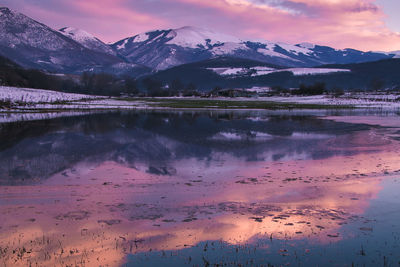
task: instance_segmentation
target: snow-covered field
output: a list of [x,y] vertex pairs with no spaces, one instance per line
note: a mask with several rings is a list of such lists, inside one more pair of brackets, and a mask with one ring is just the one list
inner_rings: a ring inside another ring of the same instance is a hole
[[281,70],[284,71],[288,71],[292,72],[295,76],[310,75],[326,74],[340,72],[350,72],[350,70],[348,69],[342,69],[324,68],[289,68],[291,69]]
[[[98,96],[81,94],[65,93],[54,91],[37,89],[0,86],[0,114],[13,112],[14,113],[20,113],[35,112],[49,110],[76,110],[80,111],[91,110],[128,109],[148,108],[144,101],[126,101],[104,96]],[[8,121],[10,119],[4,119],[4,115],[0,120],[0,122]]]
[[262,100],[280,102],[286,102],[302,104],[334,105],[339,106],[343,105],[346,106],[353,106],[357,108],[368,108],[391,109],[400,109],[400,95],[396,94],[383,94],[373,93],[347,93],[342,96],[338,97],[333,97],[330,95],[304,96],[289,96],[285,97],[279,96],[275,96],[262,98],[258,98],[258,100]]
[[54,91],[37,89],[0,86],[0,101],[11,103],[13,111],[17,111],[55,109],[77,109],[81,110],[94,109],[127,109],[136,108],[140,105],[143,106],[143,102],[137,100],[136,102],[119,100],[104,96],[87,95],[83,94],[65,93]]
[[13,103],[24,103],[28,104],[43,103],[50,103],[66,101],[72,101],[92,99],[101,98],[100,96],[94,96],[81,94],[65,93],[47,90],[23,88],[0,86],[0,101],[9,101]]
[[[84,112],[94,110],[111,110],[144,109],[169,109],[167,108],[158,107],[154,99],[150,102],[148,99],[138,100],[128,100],[99,96],[63,93],[54,91],[0,86],[0,122],[9,122],[14,121],[44,119],[56,116],[65,116],[66,112]],[[352,106],[358,108],[396,110],[400,110],[400,94],[381,92],[383,93],[347,93],[339,97],[334,97],[330,95],[306,96],[280,96],[249,98],[208,98],[205,100],[234,101],[253,101],[282,102],[302,104],[310,104],[344,106]],[[172,97],[171,100],[196,100],[201,101],[205,99],[197,98],[182,98]],[[53,110],[57,110],[56,114]]]
[[348,69],[321,68],[297,68],[277,69],[261,66],[256,67],[246,68],[209,68],[209,69],[222,76],[234,77],[237,76],[256,76],[267,75],[272,73],[281,72],[289,72],[294,73],[292,74],[296,76],[311,75],[315,75],[328,74],[340,72],[350,72],[350,70]]

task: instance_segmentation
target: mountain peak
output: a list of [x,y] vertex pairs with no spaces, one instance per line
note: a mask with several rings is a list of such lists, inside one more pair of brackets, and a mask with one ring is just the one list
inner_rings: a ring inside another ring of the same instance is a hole
[[170,29],[177,32],[183,31],[200,32],[198,33],[203,32],[212,32],[214,31],[205,28],[201,28],[196,26],[191,26],[187,25],[189,26],[185,26],[178,28],[174,29]]
[[243,40],[226,34],[222,34],[209,29],[205,29],[193,26],[186,26],[174,29],[155,30],[133,36],[119,41],[111,46],[121,55],[127,58],[129,61],[142,64],[157,70],[163,69],[182,64],[198,61],[215,57],[228,55],[234,57],[250,59],[278,65],[294,67],[305,67],[333,63],[344,63],[370,61],[393,57],[393,54],[389,55],[375,53],[365,54],[361,51],[336,50],[332,48],[306,43],[300,43],[296,45],[278,42]]
[[207,45],[223,44],[229,42],[236,43],[240,43],[241,41],[240,39],[232,36],[216,32],[212,30],[200,28],[192,26],[185,26],[183,27],[171,30],[171,32],[165,37],[169,38],[173,38],[166,44],[173,44],[181,46],[190,48],[207,47]]
[[[124,62],[120,58],[103,53],[99,53],[100,50],[90,49],[85,49],[83,45],[79,42],[61,32],[55,30],[21,13],[9,9],[5,7],[0,7],[0,55],[7,57],[23,67],[30,68],[41,69],[60,72],[78,72],[99,65],[110,65],[115,63]],[[66,27],[64,31],[78,32]],[[109,46],[103,44],[106,49],[113,51]],[[93,37],[96,42],[102,43]]]
[[23,21],[26,17],[25,15],[14,10],[10,9],[7,7],[0,7],[0,19],[4,21],[4,20],[17,19],[17,20],[22,18]]
[[0,12],[2,13],[11,12],[11,10],[9,8],[5,7],[0,7]]
[[104,53],[116,56],[116,52],[113,49],[91,34],[81,29],[76,28],[72,27],[64,27],[60,29],[58,31],[67,37],[77,42],[83,46],[87,48],[95,51]]
[[77,28],[71,27],[64,27],[58,30],[60,31],[60,32],[68,37],[72,38],[73,39],[78,42],[83,41],[90,39],[94,39],[95,37],[91,34],[83,30]]
[[200,30],[204,30],[204,28],[202,28],[194,26],[186,25],[187,26],[183,26],[179,28],[173,29],[174,30],[181,30],[179,29],[188,30],[194,30],[192,31]]

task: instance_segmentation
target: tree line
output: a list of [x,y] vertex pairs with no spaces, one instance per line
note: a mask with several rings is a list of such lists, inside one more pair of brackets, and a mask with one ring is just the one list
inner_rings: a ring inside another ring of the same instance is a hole
[[[238,90],[233,88],[227,88],[216,85],[212,89],[205,92],[195,82],[183,82],[178,78],[168,81],[161,81],[152,77],[142,77],[137,79],[127,76],[117,76],[106,73],[99,73],[85,72],[79,75],[75,74],[53,74],[34,69],[24,69],[8,59],[0,57],[0,85],[52,90],[64,92],[111,96],[148,96],[152,97],[181,96],[233,96],[237,95]],[[271,87],[270,94],[275,95],[283,94],[302,95],[319,95],[328,92],[339,96],[344,93],[343,89],[338,88],[328,90],[326,84],[322,82],[316,82],[313,84],[299,84],[298,88],[294,89],[290,89],[278,86]],[[374,90],[382,87],[380,81],[374,81]]]
[[96,95],[115,96],[127,95],[128,96],[159,96],[190,95],[196,95],[198,89],[194,83],[183,84],[179,79],[177,79],[165,84],[155,79],[149,78],[136,79],[128,76],[117,76],[107,73],[99,73],[85,72],[79,75],[73,74],[53,74],[34,69],[24,69],[13,62],[3,57],[0,57],[0,85],[9,86],[51,90],[72,93],[79,93]]
[[[4,66],[3,63],[0,67],[0,85],[51,90],[72,93],[79,93],[95,95],[116,96],[143,96],[156,97],[179,96],[199,96],[203,95],[195,83],[192,82],[185,84],[179,79],[175,79],[169,82],[164,83],[156,79],[150,77],[146,77],[141,79],[136,79],[127,76],[121,77],[106,73],[93,73],[85,72],[80,75],[58,75],[46,73],[39,70],[31,69],[24,69],[16,67]],[[298,89],[290,90],[274,86],[272,92],[278,93],[289,93],[295,95],[318,95],[326,92],[326,87],[324,83],[319,82],[311,85],[300,84]],[[216,96],[229,96],[227,89],[220,86],[215,86],[211,93]]]

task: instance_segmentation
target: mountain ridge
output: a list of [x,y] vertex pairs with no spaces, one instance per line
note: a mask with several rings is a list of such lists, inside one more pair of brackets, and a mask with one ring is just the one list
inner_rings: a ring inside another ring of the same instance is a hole
[[67,37],[79,43],[83,46],[87,48],[95,51],[117,56],[117,54],[110,46],[106,44],[96,37],[89,33],[81,29],[70,27],[64,27],[58,30],[60,32]]
[[244,40],[231,36],[217,33],[211,30],[206,30],[191,26],[186,26],[176,29],[156,30],[139,34],[125,38],[111,45],[119,53],[130,61],[146,65],[157,70],[162,70],[179,65],[208,59],[219,56],[228,56],[251,59],[268,63],[296,67],[310,67],[325,64],[337,64],[356,63],[386,59],[396,55],[389,52],[382,53],[369,51],[365,52],[349,48],[341,50],[315,44],[307,43],[301,43],[293,45],[280,42],[258,41]]
[[0,10],[0,55],[7,57],[26,68],[30,68],[41,69],[54,72],[66,73],[75,72],[80,72],[100,66],[110,66],[114,64],[125,62],[124,60],[116,56],[89,49],[58,31],[51,28],[21,13],[2,7]]
[[157,30],[146,32],[125,38],[112,44],[107,44],[86,31],[71,27],[66,27],[56,30],[23,14],[0,6],[0,55],[7,57],[25,68],[32,68],[61,73],[106,72],[121,75],[141,75],[174,67],[181,65],[225,56],[258,61],[270,64],[291,67],[310,67],[328,64],[343,64],[367,62],[391,58],[400,56],[399,52],[365,52],[349,48],[341,50],[315,44],[308,43],[290,44],[257,40],[244,40],[236,37],[197,27],[187,26],[175,29]]

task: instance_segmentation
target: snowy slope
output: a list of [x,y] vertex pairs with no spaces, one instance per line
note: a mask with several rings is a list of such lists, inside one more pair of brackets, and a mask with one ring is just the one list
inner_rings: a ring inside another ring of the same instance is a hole
[[80,73],[84,71],[103,71],[118,74],[137,73],[141,75],[152,70],[148,69],[161,70],[188,63],[224,56],[254,60],[271,64],[295,68],[313,67],[325,64],[340,64],[366,62],[396,57],[400,57],[400,52],[364,52],[352,49],[337,50],[333,48],[307,43],[302,43],[296,45],[263,41],[249,41],[210,30],[187,26],[178,29],[158,30],[143,33],[121,40],[110,46],[85,31],[69,27],[63,28],[57,31],[18,12],[2,7],[0,11],[0,55],[8,58],[26,68],[33,68],[62,73]]
[[266,75],[273,73],[280,72],[290,72],[294,74],[292,75],[298,76],[311,75],[315,75],[328,74],[340,72],[350,72],[350,70],[346,69],[322,68],[298,68],[276,69],[268,67],[258,66],[260,67],[256,67],[246,68],[209,68],[209,69],[222,76],[236,77],[237,76],[253,76],[251,77]]
[[112,48],[91,34],[83,30],[71,27],[64,27],[59,30],[62,34],[72,39],[80,44],[85,47],[91,50],[116,56],[117,54]]
[[388,54],[392,54],[395,56],[392,58],[400,58],[400,50],[398,51],[393,51]]
[[4,7],[0,9],[0,55],[4,56],[14,61],[24,67],[42,69],[50,71],[63,72],[78,72],[84,69],[95,66],[105,66],[123,62],[123,60],[113,55],[89,49],[72,39],[65,36],[59,32],[20,13]]
[[159,70],[165,69],[182,64],[199,61],[212,58],[219,56],[229,56],[250,59],[283,66],[294,67],[311,67],[326,64],[337,64],[354,63],[379,60],[393,57],[395,54],[389,54],[373,52],[364,52],[351,49],[338,50],[333,48],[307,43],[296,44],[276,43],[265,41],[248,41],[213,31],[194,27],[187,26],[178,29],[158,30],[139,34],[119,41],[111,46],[131,62],[143,64],[149,67]]
[[171,39],[165,43],[168,44],[172,44],[183,47],[190,48],[203,48],[213,46],[220,44],[229,43],[239,43],[242,41],[237,38],[232,36],[222,34],[209,30],[199,28],[190,26],[186,26],[178,29],[172,30],[167,34],[166,38]]
[[13,103],[17,102],[24,103],[51,103],[59,101],[71,101],[101,98],[98,96],[94,96],[81,94],[67,93],[39,89],[23,88],[0,86],[0,100],[5,101],[9,101]]

